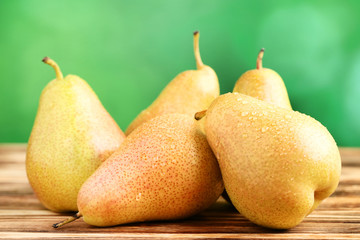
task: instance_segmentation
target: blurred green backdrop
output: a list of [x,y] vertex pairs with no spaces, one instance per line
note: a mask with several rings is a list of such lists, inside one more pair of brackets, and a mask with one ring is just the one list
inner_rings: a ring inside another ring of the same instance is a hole
[[43,0],[21,1],[1,0],[0,5],[0,142],[27,142],[36,113],[40,93],[46,84],[55,77],[54,70],[40,61],[46,55],[57,61],[65,75],[72,73],[81,76],[92,86],[104,105],[123,130],[139,112],[150,104],[169,81],[182,71],[195,68],[193,53],[192,34],[193,30],[201,30],[200,47],[203,61],[218,73],[222,93],[231,91],[235,82],[242,73],[255,67],[255,61],[260,48],[265,46],[264,66],[274,69],[283,77],[294,109],[313,116],[326,126],[340,146],[360,146],[360,1],[269,1],[191,0],[123,1],[65,0],[61,1]]

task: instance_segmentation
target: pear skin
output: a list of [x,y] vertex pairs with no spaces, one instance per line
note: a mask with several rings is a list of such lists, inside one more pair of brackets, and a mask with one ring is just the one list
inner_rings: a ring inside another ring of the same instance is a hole
[[117,149],[125,138],[124,134],[102,105],[97,96],[86,82],[77,76],[68,74],[64,79],[57,64],[49,58],[44,58],[44,62],[55,68],[57,78],[48,83],[42,92],[35,121],[28,144],[26,159],[26,170],[29,181],[38,198],[45,207],[56,212],[77,211],[77,195],[81,186],[85,181],[98,167],[108,157]]
[[139,114],[128,127],[125,133],[128,135],[135,129],[143,123],[156,116],[172,113],[179,113],[186,114],[193,117],[194,113],[200,110],[207,109],[210,104],[220,94],[218,79],[216,74],[213,69],[206,65],[204,65],[201,59],[199,49],[199,32],[194,32],[194,50],[197,68],[197,70],[189,70],[181,73],[174,78],[163,90],[154,102],[146,109]]
[[[224,188],[219,166],[204,135],[199,129],[198,124],[192,117],[182,114],[169,114],[156,117],[141,125],[129,135],[120,147],[108,160],[104,162],[84,184],[79,192],[78,199],[79,215],[70,218],[66,223],[75,220],[78,216],[83,216],[83,220],[89,224],[97,226],[110,226],[135,222],[181,219],[194,215],[205,209],[217,200]],[[64,224],[60,223],[53,226],[58,227]]]
[[260,50],[257,60],[257,68],[246,72],[238,79],[234,87],[233,92],[237,92],[274,104],[274,105],[288,109],[292,109],[291,106],[286,88],[284,83],[282,79],[279,74],[272,70],[267,68],[262,68],[262,60],[264,52],[264,48]]
[[[237,92],[274,104],[274,105],[288,109],[292,109],[286,88],[284,83],[282,79],[279,74],[272,70],[267,68],[263,68],[262,61],[265,49],[263,47],[259,53],[257,59],[256,65],[256,69],[247,71],[239,78],[234,87],[233,92]],[[231,202],[225,190],[222,196],[229,202]]]
[[226,189],[231,201],[238,211],[251,221],[262,226],[278,229],[288,229],[297,225],[320,204],[320,202],[332,194],[338,185],[341,168],[341,159],[336,143],[326,128],[314,119],[304,114],[276,106],[239,93],[228,93],[219,97],[214,101],[206,112],[197,113],[196,118],[202,118],[205,114],[205,130],[208,141],[218,160]]

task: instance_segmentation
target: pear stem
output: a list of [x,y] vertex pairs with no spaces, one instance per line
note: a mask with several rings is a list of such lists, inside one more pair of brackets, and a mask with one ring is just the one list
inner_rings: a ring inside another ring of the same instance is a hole
[[54,68],[56,75],[56,79],[61,80],[63,79],[63,75],[59,67],[56,62],[48,57],[46,57],[42,59],[43,62],[49,65]]
[[202,68],[204,65],[201,59],[199,48],[199,38],[200,34],[199,31],[195,31],[193,34],[194,38],[194,51],[195,57],[197,68],[198,69]]
[[206,114],[207,110],[202,110],[204,111],[197,112],[194,117],[195,117],[196,120],[201,120]]
[[79,212],[75,214],[67,219],[55,224],[53,224],[53,228],[58,228],[64,225],[72,222],[78,219],[78,218],[82,217],[82,214]]
[[257,59],[256,68],[259,70],[263,69],[262,68],[262,59],[264,54],[264,50],[266,49],[262,48],[259,53]]

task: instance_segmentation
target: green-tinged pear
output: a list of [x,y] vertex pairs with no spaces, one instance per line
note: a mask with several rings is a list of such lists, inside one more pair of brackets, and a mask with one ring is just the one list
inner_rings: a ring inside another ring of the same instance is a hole
[[287,229],[297,225],[320,204],[320,202],[332,194],[338,185],[341,169],[341,160],[337,146],[332,136],[324,126],[314,119],[304,114],[276,106],[239,93],[228,93],[217,98],[211,105],[208,110],[196,114],[196,119],[205,118],[205,130],[208,141],[218,160],[225,186],[232,203],[241,214],[253,222],[266,227],[280,229]]
[[81,186],[85,181],[98,167],[108,157],[117,149],[125,138],[124,134],[102,105],[97,96],[86,82],[77,76],[69,75],[64,78],[57,64],[47,56],[43,61],[53,67],[56,73],[56,79],[48,83],[42,92],[35,121],[28,144],[26,159],[26,170],[29,181],[38,198],[45,207],[56,212],[77,211],[77,195]]

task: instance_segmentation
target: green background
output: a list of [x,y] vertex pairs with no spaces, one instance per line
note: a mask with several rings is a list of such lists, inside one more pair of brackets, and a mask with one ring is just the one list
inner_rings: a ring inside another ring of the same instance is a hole
[[214,68],[218,75],[222,94],[231,91],[235,82],[242,73],[255,67],[255,62],[259,49],[265,46],[264,66],[275,70],[283,77],[294,109],[313,116],[327,127],[340,146],[360,146],[360,1],[212,1],[208,0],[116,1],[67,0],[59,1],[46,0],[21,1],[1,0],[0,5],[0,142],[27,142],[36,113],[40,93],[46,84],[55,77],[53,70],[40,61],[46,55],[57,61],[65,75],[72,73],[80,76],[92,86],[104,105],[123,130],[139,112],[150,104],[169,81],[182,71],[195,68],[193,53],[192,31],[200,30],[200,48],[204,63]]

